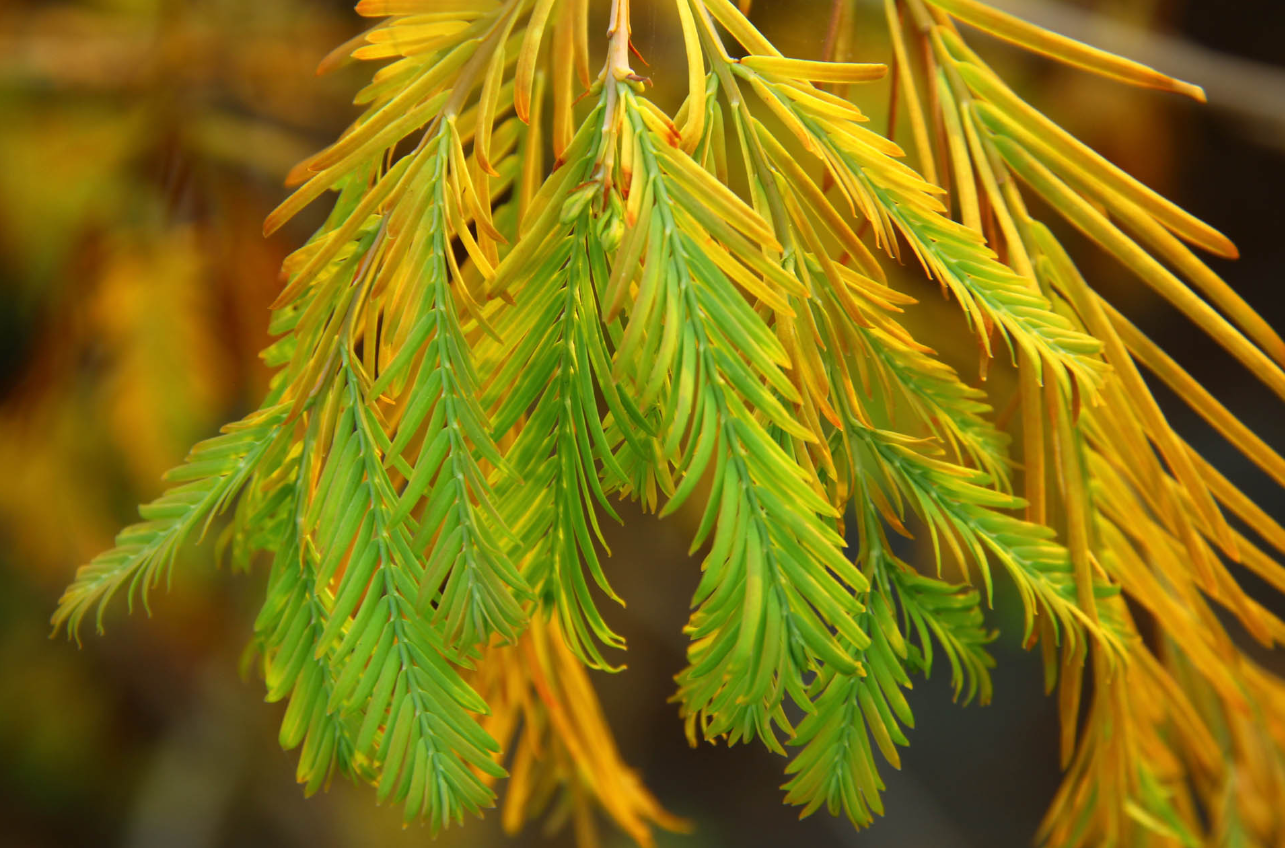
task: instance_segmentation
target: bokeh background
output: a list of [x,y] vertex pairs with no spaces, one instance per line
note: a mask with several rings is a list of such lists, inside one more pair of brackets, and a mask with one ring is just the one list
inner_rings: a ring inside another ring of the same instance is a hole
[[[309,233],[306,219],[265,241],[259,223],[281,197],[288,166],[333,138],[355,114],[349,101],[367,67],[316,78],[318,59],[364,25],[343,0],[0,0],[0,846],[165,846],[423,846],[428,830],[401,827],[399,811],[377,807],[369,789],[340,784],[307,801],[293,781],[294,758],[275,741],[283,706],[263,704],[261,683],[237,671],[266,575],[235,576],[215,569],[210,544],[183,551],[170,593],[156,593],[151,616],[112,609],[106,637],[89,636],[83,648],[49,637],[49,616],[76,567],[104,548],[191,444],[257,404],[267,376],[259,361],[280,260]],[[685,555],[688,526],[630,513],[614,535],[609,576],[630,607],[612,611],[612,625],[629,639],[628,671],[595,679],[623,752],[669,809],[696,822],[694,835],[658,837],[663,846],[926,846],[1027,846],[1057,782],[1055,706],[1042,696],[1038,659],[1020,650],[1015,599],[1000,591],[991,620],[999,630],[994,702],[986,708],[953,706],[945,673],[917,685],[911,699],[917,720],[901,773],[886,767],[888,817],[862,834],[822,814],[801,823],[781,803],[782,761],[757,747],[688,749],[670,695],[683,658],[682,627],[698,566]],[[1279,0],[995,0],[999,5],[1206,86],[1209,106],[1129,89],[1035,60],[976,34],[974,42],[1033,101],[1095,148],[1236,239],[1244,259],[1216,266],[1276,327],[1285,324],[1285,5]],[[1280,451],[1285,447],[1285,418],[1279,405],[1229,358],[1072,233],[1065,234],[1086,275]],[[819,55],[829,0],[757,0],[755,18],[789,56]],[[1280,492],[1162,390],[1165,407],[1197,444],[1278,519],[1285,519]],[[922,291],[914,321],[973,380],[978,367],[957,313],[908,269],[906,285]],[[664,94],[682,58],[666,2],[636,0],[635,37]],[[512,841],[493,816],[439,837],[440,846],[571,845],[570,834],[546,835],[537,824]],[[889,52],[883,28],[873,16],[857,35],[864,61],[883,61]],[[879,128],[886,118],[886,89],[862,104]],[[1011,389],[1001,367],[987,385],[1001,403]]]

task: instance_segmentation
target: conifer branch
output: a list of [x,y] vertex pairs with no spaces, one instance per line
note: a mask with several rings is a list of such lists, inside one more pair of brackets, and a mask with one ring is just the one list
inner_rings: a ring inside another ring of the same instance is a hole
[[[436,831],[494,804],[499,780],[510,773],[503,822],[516,829],[558,792],[587,840],[596,803],[639,845],[651,845],[651,826],[682,829],[624,766],[611,740],[585,669],[617,670],[601,650],[625,648],[595,597],[614,594],[600,516],[620,520],[611,493],[671,515],[701,497],[691,551],[704,551],[676,698],[690,737],[794,749],[785,798],[808,814],[823,806],[863,827],[884,810],[874,750],[895,767],[913,719],[903,690],[944,655],[957,699],[989,701],[992,565],[1015,584],[1024,607],[1026,646],[1041,645],[1047,688],[1057,690],[1065,780],[1039,836],[1046,845],[1271,844],[1280,818],[1260,804],[1285,782],[1285,685],[1246,658],[1214,610],[1219,606],[1265,646],[1285,641],[1285,624],[1241,587],[1226,558],[1285,590],[1285,569],[1223,516],[1229,510],[1280,552],[1285,530],[1194,451],[1165,418],[1138,366],[1151,370],[1279,482],[1283,461],[1097,293],[1025,200],[1032,192],[1177,307],[1284,398],[1285,341],[1192,251],[1235,257],[1232,242],[1077,141],[1013,91],[963,40],[957,20],[1062,63],[1143,88],[1200,97],[1199,87],[1028,24],[979,0],[885,0],[894,67],[854,60],[855,3],[836,2],[822,58],[787,58],[749,19],[749,2],[678,0],[666,4],[684,41],[686,99],[670,115],[632,66],[631,0],[604,1],[606,40],[590,41],[591,0],[361,0],[359,13],[384,19],[322,61],[326,70],[353,59],[386,61],[355,99],[365,110],[342,136],[291,172],[292,193],[266,220],[267,233],[334,191],[325,224],[284,263],[264,360],[276,371],[262,409],[194,448],[171,488],[74,579],[53,618],[73,635],[124,586],[131,601],[169,574],[180,546],[236,504],[224,540],[238,569],[271,555],[268,593],[254,629],[269,701],[288,699],[279,741],[300,749],[298,775],[310,794],[338,773],[369,784]],[[943,361],[936,336],[907,330],[915,302],[886,271],[907,249],[958,303],[988,363],[997,330],[1016,367],[1018,388],[1005,414]],[[886,79],[911,116],[912,155],[870,127],[854,99]],[[933,545],[937,577],[896,558],[885,536],[922,528]],[[1010,460],[1005,419],[1022,421],[1021,455]],[[943,547],[961,567],[963,584],[941,580]],[[1154,619],[1158,638],[1142,639],[1136,611]]]

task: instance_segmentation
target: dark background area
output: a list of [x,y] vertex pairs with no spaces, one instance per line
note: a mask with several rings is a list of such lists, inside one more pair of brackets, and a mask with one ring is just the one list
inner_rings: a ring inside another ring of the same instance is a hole
[[[289,163],[337,135],[353,112],[345,104],[368,68],[317,81],[311,70],[326,51],[363,26],[346,2],[208,0],[62,3],[0,2],[0,458],[0,846],[396,846],[428,843],[426,828],[401,829],[399,811],[376,807],[372,790],[342,784],[308,801],[293,781],[295,756],[275,741],[283,705],[263,705],[261,683],[237,671],[266,575],[216,572],[209,543],[181,556],[171,593],[152,596],[152,617],[112,608],[106,638],[87,633],[84,648],[48,637],[48,617],[64,584],[160,486],[158,473],[181,458],[188,444],[256,403],[265,378],[257,363],[281,258],[308,235],[306,222],[263,242],[259,221],[284,195],[280,180]],[[669,810],[696,821],[695,835],[658,837],[671,846],[922,846],[1007,848],[1028,845],[1058,784],[1055,704],[1043,696],[1039,658],[1019,647],[1020,615],[1012,592],[996,592],[995,701],[987,707],[953,705],[947,673],[917,683],[910,699],[917,720],[899,772],[883,766],[888,816],[863,833],[822,813],[801,823],[781,802],[784,761],[755,746],[688,748],[671,696],[685,647],[681,633],[699,562],[686,556],[688,525],[629,512],[613,533],[609,577],[629,606],[608,616],[629,642],[628,671],[594,678],[623,753]],[[1107,156],[1235,239],[1243,259],[1210,263],[1275,326],[1285,326],[1285,107],[1285,5],[1276,0],[1104,0],[1056,5],[1092,31],[1099,17],[1151,33],[1145,46],[1171,58],[1203,57],[1261,109],[1229,108],[1210,84],[1210,106],[1114,85],[1029,58],[979,35],[973,41],[1038,106]],[[1060,228],[1086,276],[1271,445],[1285,451],[1282,405],[1226,354],[1090,245]],[[1158,385],[1164,409],[1205,455],[1278,519],[1285,519],[1280,490]],[[755,18],[789,55],[816,56],[829,3],[758,0]],[[439,837],[441,846],[571,845],[569,833],[546,842],[536,825],[511,844],[493,815]],[[635,34],[657,77],[682,57],[665,28],[639,0]],[[155,350],[203,350],[197,362],[171,357],[169,373],[135,372],[133,334],[158,328]],[[876,62],[887,53],[874,17],[857,40]],[[924,322],[954,314],[924,286]],[[1163,70],[1204,85],[1203,77],[1149,56]],[[187,273],[191,285],[153,295],[153,280],[173,285]],[[114,320],[123,303],[139,317],[123,330]],[[607,845],[626,844],[607,827]]]

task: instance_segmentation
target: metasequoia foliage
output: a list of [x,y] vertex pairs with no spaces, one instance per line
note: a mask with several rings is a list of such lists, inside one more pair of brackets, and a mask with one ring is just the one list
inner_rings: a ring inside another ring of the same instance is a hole
[[[700,517],[691,550],[705,552],[676,699],[691,740],[756,741],[789,757],[786,801],[868,825],[883,808],[876,754],[895,767],[913,719],[902,690],[944,658],[959,696],[989,700],[991,658],[982,613],[996,573],[1015,584],[1062,715],[1065,779],[1039,836],[1047,845],[1280,845],[1285,686],[1242,653],[1223,625],[1230,620],[1267,646],[1283,639],[1285,626],[1243,591],[1228,569],[1234,561],[1283,590],[1285,570],[1224,518],[1229,511],[1266,544],[1285,551],[1285,533],[1171,429],[1142,376],[1151,371],[1281,484],[1285,462],[1094,290],[1025,199],[1035,195],[1146,282],[1285,398],[1285,342],[1188,247],[1234,258],[1230,241],[1125,174],[1025,103],[966,43],[957,21],[1114,81],[1202,98],[1199,88],[1027,24],[975,0],[883,0],[893,66],[850,62],[858,4],[836,0],[822,58],[785,58],[730,0],[653,0],[676,19],[687,54],[686,99],[668,115],[632,67],[629,0],[361,0],[358,12],[381,20],[323,61],[386,60],[355,101],[367,109],[342,137],[291,172],[295,192],[267,220],[269,232],[330,191],[336,195],[325,225],[286,261],[265,361],[278,369],[263,407],[194,449],[170,490],[76,577],[54,619],[73,632],[119,590],[146,598],[182,543],[231,512],[224,544],[241,569],[262,553],[273,565],[254,636],[270,700],[288,699],[280,742],[300,749],[298,777],[313,792],[336,773],[367,782],[436,829],[491,805],[507,772],[506,824],[515,828],[561,793],[560,811],[591,841],[593,802],[643,845],[653,825],[679,828],[623,764],[605,726],[585,669],[608,669],[622,644],[596,599],[611,598],[600,523],[622,496],[667,515],[692,500]],[[1012,358],[1021,388],[1008,406],[1023,424],[1019,497],[1005,437],[983,392],[966,384],[898,317],[913,301],[884,272],[896,261],[923,268],[960,307],[986,359]],[[910,119],[911,162],[846,96],[885,78]],[[897,558],[887,532],[926,534],[936,555],[935,577]],[[589,20],[607,19],[606,42],[591,39]],[[943,579],[943,558],[961,567],[960,584]]]

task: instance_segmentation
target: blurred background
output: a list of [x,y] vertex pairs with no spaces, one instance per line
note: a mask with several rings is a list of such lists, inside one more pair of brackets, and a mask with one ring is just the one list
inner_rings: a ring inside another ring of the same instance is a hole
[[[260,236],[261,219],[285,196],[281,181],[290,165],[335,137],[355,114],[349,102],[368,66],[317,79],[315,65],[334,46],[364,27],[346,0],[0,0],[0,846],[300,846],[332,848],[425,845],[427,829],[401,827],[400,811],[376,807],[371,790],[339,783],[308,801],[293,780],[295,754],[280,751],[276,738],[283,705],[262,704],[262,684],[237,672],[266,575],[234,576],[214,569],[210,544],[182,553],[171,592],[154,594],[152,616],[112,608],[106,638],[88,634],[84,648],[49,638],[49,616],[75,568],[106,547],[192,443],[257,405],[267,378],[259,360],[280,262],[318,220],[305,218],[268,241]],[[782,760],[757,747],[688,749],[670,694],[684,656],[683,625],[698,566],[685,555],[688,526],[631,513],[614,535],[610,579],[630,607],[611,611],[611,624],[629,639],[628,671],[595,678],[623,753],[669,809],[696,822],[693,836],[659,835],[663,846],[927,846],[1027,846],[1057,784],[1055,706],[1043,697],[1038,658],[1021,651],[1015,598],[997,594],[995,701],[986,708],[952,705],[946,673],[917,684],[911,700],[917,720],[901,773],[885,767],[887,817],[866,833],[820,814],[802,823],[781,802]],[[995,0],[998,5],[1207,87],[1209,106],[1115,85],[1032,59],[974,33],[973,41],[1033,102],[1108,157],[1236,239],[1244,259],[1215,266],[1275,326],[1285,326],[1285,5],[1278,0]],[[1285,449],[1285,415],[1251,378],[1103,256],[1061,228],[1087,276],[1276,448]],[[754,18],[789,56],[820,54],[829,0],[758,0]],[[1160,389],[1167,409],[1208,456],[1279,519],[1285,519],[1279,490]],[[908,269],[906,286],[923,290],[914,318],[975,382],[975,349],[955,311]],[[662,73],[683,61],[667,2],[637,0],[634,35],[667,97]],[[492,816],[440,836],[440,846],[571,845],[570,834],[545,835],[537,825],[510,841]],[[864,62],[887,59],[886,34],[874,15],[856,36]],[[879,129],[886,121],[886,89],[862,105]],[[987,386],[1002,403],[1010,390],[1002,367]]]

